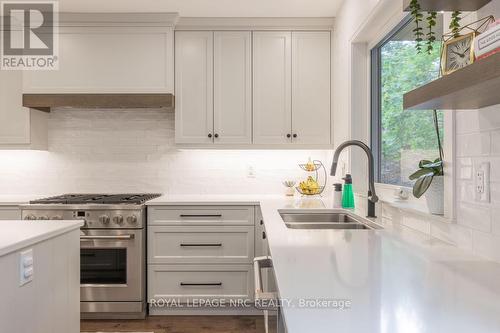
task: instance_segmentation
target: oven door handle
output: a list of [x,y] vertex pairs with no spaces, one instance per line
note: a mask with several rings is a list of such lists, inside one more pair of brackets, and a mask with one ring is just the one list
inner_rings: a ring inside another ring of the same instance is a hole
[[126,234],[128,235],[116,235],[112,236],[100,235],[81,235],[80,238],[81,242],[83,240],[127,240],[134,239],[136,235],[130,234]]

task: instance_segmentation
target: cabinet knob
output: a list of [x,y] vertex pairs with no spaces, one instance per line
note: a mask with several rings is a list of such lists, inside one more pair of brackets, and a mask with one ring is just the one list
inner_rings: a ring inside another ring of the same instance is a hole
[[286,137],[289,138],[291,137],[291,134],[287,134]]
[[297,134],[293,134],[293,138],[297,138]]
[[210,132],[208,135],[208,138],[212,138],[212,134]]
[[262,239],[266,239],[267,237],[265,231],[263,231],[262,234]]
[[219,136],[217,133],[213,136],[216,138],[220,137]]

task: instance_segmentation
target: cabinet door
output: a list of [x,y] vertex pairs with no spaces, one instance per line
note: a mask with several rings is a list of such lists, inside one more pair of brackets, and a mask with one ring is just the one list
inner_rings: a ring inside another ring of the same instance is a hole
[[254,143],[259,144],[277,144],[290,143],[291,139],[287,137],[291,132],[291,32],[254,32],[253,37],[253,109]]
[[22,71],[14,71],[0,70],[0,144],[8,145],[15,144],[30,144],[30,109],[22,107]]
[[225,32],[214,32],[214,132],[215,136],[214,141],[215,144],[226,144],[230,143],[245,144],[250,144],[252,141],[252,119],[251,96],[251,32],[241,32],[227,31]]
[[300,144],[330,144],[331,115],[330,110],[331,95],[330,82],[331,73],[330,68],[331,57],[330,51],[330,32],[292,32],[292,116],[293,142]]
[[175,129],[176,143],[213,143],[213,137],[213,32],[203,31],[181,31],[175,33],[175,89],[176,103],[175,120],[176,124]]

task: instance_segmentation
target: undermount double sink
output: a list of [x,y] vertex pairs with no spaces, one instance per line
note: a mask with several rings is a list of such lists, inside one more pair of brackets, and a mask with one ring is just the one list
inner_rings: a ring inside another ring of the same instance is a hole
[[370,229],[382,229],[382,227],[367,219],[355,215],[347,211],[341,210],[318,211],[310,212],[287,210],[281,210],[279,212],[286,226],[291,229]]

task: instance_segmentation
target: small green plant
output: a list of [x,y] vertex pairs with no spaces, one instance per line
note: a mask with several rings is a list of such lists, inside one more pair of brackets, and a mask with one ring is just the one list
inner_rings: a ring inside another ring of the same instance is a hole
[[416,181],[413,187],[413,194],[416,198],[420,198],[429,188],[435,176],[444,176],[443,157],[443,152],[439,130],[439,126],[437,114],[437,110],[433,110],[434,124],[437,140],[439,153],[440,157],[433,161],[427,160],[421,160],[418,165],[419,169],[408,177],[411,180],[416,180]]
[[[416,44],[415,46],[417,53],[421,53],[423,48],[422,44],[425,36],[426,40],[426,50],[428,54],[432,53],[434,46],[433,44],[436,40],[434,28],[437,23],[437,11],[428,11],[425,19],[427,23],[427,32],[423,33],[423,23],[424,15],[421,11],[419,0],[411,0],[409,7],[415,26],[413,30],[415,37]],[[458,37],[460,34],[460,29],[461,11],[454,11],[452,13],[449,27],[452,33],[454,38]]]
[[436,40],[436,38],[435,33],[433,29],[436,25],[437,12],[433,11],[429,12],[428,11],[428,15],[426,19],[427,21],[427,25],[428,31],[426,35],[427,35],[427,54],[431,54],[433,50],[433,44]]
[[460,24],[461,16],[460,18],[461,12],[459,11],[454,11],[451,16],[451,20],[449,25],[449,29],[450,29],[452,33],[454,38],[456,38],[460,36]]
[[421,8],[419,3],[418,0],[411,0],[410,5],[410,11],[415,23],[415,27],[413,31],[415,35],[416,46],[415,46],[418,53],[422,52],[422,44],[424,33],[423,34],[423,29],[421,26],[423,15],[420,10]]

